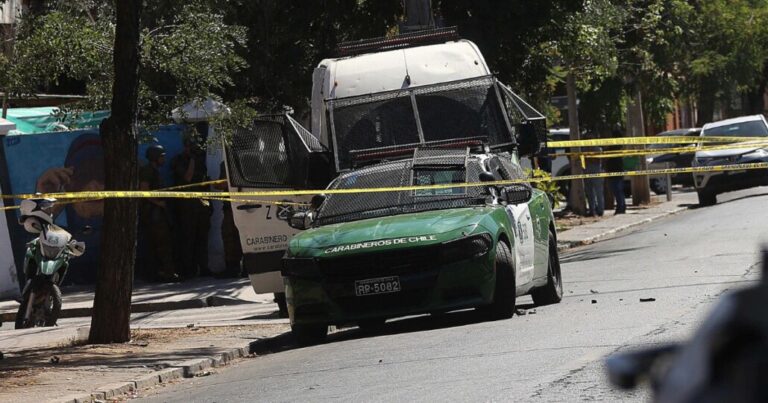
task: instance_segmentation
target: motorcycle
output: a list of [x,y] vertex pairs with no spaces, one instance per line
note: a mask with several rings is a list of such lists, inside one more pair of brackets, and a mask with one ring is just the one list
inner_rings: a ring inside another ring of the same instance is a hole
[[16,316],[15,325],[16,329],[40,326],[55,326],[62,307],[62,297],[60,287],[66,275],[70,258],[82,256],[85,251],[85,243],[74,240],[70,233],[53,223],[52,209],[56,199],[29,199],[22,201],[20,208],[21,212],[19,222],[28,232],[40,235],[27,244],[23,268],[27,281],[23,290],[21,302]]

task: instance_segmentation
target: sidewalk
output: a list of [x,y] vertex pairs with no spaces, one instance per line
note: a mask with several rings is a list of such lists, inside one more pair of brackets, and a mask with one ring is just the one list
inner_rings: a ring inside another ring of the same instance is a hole
[[575,247],[590,244],[611,236],[617,233],[637,227],[686,210],[690,207],[699,204],[696,192],[686,191],[673,193],[672,201],[666,201],[666,196],[652,196],[653,205],[645,207],[630,206],[632,200],[628,200],[628,206],[626,214],[614,216],[612,211],[607,211],[603,217],[595,219],[583,219],[593,221],[558,233],[558,249],[562,251]]
[[[269,294],[256,295],[248,278],[231,279],[216,279],[209,277],[204,277],[180,283],[156,284],[136,284],[133,291],[131,313],[163,311],[253,303],[272,303],[273,296]],[[90,316],[93,303],[95,286],[75,286],[62,288],[63,300],[61,318],[84,317]],[[4,323],[13,324],[19,305],[16,301],[0,301],[0,317]]]

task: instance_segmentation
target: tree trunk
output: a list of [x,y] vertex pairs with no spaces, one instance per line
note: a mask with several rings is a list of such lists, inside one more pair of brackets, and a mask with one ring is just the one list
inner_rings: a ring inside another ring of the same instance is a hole
[[[641,137],[645,135],[643,114],[642,109],[642,98],[639,90],[635,90],[634,98],[627,104],[628,137]],[[631,182],[633,205],[637,206],[650,204],[650,189],[648,176],[633,176]],[[637,156],[638,162],[637,170],[647,170],[647,163],[645,155]],[[642,149],[646,146],[637,146]]]
[[706,84],[699,92],[698,97],[696,126],[701,127],[707,123],[712,122],[714,114],[715,104],[715,99],[714,90],[710,89]]
[[[566,82],[568,101],[569,130],[570,140],[579,140],[580,136],[579,121],[575,78],[571,72],[567,76]],[[581,179],[571,180],[568,203],[575,214],[582,215],[586,215],[586,198],[584,188],[584,181]],[[571,157],[570,162],[572,174],[579,175],[583,173],[580,158],[576,157]],[[580,152],[581,148],[571,148],[570,151],[576,153]]]
[[[140,20],[142,0],[122,0],[116,2],[116,35],[114,49],[114,82],[110,117],[103,121],[100,127],[105,156],[105,189],[110,190],[136,190],[138,180],[137,127],[140,49]],[[110,199],[105,202],[102,246],[89,340],[90,343],[107,343],[126,342],[130,340],[130,313],[137,231],[137,202],[130,199]]]
[[765,99],[766,89],[768,86],[768,59],[763,70],[763,76],[755,86],[746,91],[744,95],[744,103],[743,112],[748,115],[757,114],[762,114],[765,110]]

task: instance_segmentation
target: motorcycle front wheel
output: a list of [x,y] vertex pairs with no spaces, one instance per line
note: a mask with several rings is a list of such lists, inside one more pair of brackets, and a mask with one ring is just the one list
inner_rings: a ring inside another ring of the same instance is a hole
[[28,304],[30,303],[30,296],[31,290],[27,290],[22,297],[22,302],[19,307],[15,320],[15,329],[29,328],[41,325],[47,327],[54,326],[58,320],[62,305],[62,299],[61,292],[58,286],[54,284],[47,284],[37,292],[45,295],[43,303],[33,306],[33,311],[29,320],[25,319]]

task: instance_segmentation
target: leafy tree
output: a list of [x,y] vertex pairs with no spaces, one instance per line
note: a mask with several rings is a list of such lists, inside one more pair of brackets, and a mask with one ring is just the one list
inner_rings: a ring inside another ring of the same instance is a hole
[[[15,46],[13,64],[6,64],[9,74],[2,84],[9,92],[25,96],[56,86],[65,81],[79,85],[86,96],[84,101],[67,107],[63,112],[70,116],[83,110],[112,109],[112,116],[103,122],[101,128],[105,154],[105,187],[109,190],[132,190],[137,188],[137,169],[138,125],[145,127],[167,122],[172,109],[192,100],[221,96],[234,82],[231,76],[246,67],[245,61],[237,52],[245,42],[246,28],[225,23],[224,15],[216,12],[203,0],[186,3],[168,17],[151,14],[140,24],[142,2],[138,0],[118,1],[114,7],[106,3],[68,1],[54,2],[46,12],[32,15],[22,21]],[[136,241],[136,202],[129,200],[108,200],[105,207],[103,248],[100,260],[95,304],[90,338],[91,342],[123,342],[129,340],[130,301]]]
[[523,94],[539,108],[545,111],[556,81],[551,80],[552,64],[548,45],[556,41],[565,34],[564,24],[568,18],[583,7],[584,1],[549,0],[532,2],[516,1],[503,2],[488,0],[448,0],[434,2],[446,25],[457,25],[461,35],[477,44],[494,73],[503,81],[511,85],[518,92]]

